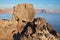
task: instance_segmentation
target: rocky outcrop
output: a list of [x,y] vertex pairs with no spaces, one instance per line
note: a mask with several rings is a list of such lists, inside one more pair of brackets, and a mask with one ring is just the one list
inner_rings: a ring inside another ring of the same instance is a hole
[[56,32],[49,23],[48,24],[44,18],[41,18],[37,17],[39,18],[34,18],[35,12],[32,5],[30,4],[18,4],[18,5],[14,7],[13,14],[13,16],[11,20],[10,21],[4,20],[0,20],[0,40],[60,40],[59,37],[60,39],[59,33]]
[[19,4],[13,8],[14,10],[13,9],[13,14],[16,20],[20,19],[18,20],[20,21],[24,20],[27,21],[31,21],[35,15],[35,12],[33,7],[32,4]]
[[[58,33],[52,27],[50,24],[46,23],[46,22],[44,18],[36,18],[32,21],[32,23],[31,23],[32,25],[25,24],[28,25],[26,29],[24,28],[24,30],[23,30],[24,31],[23,34],[21,34],[22,36],[20,37],[20,40],[59,40],[59,36]],[[26,30],[25,32],[24,30]],[[31,27],[29,28],[29,27]],[[26,27],[26,26],[25,26]],[[50,26],[50,27],[49,27]],[[33,27],[33,28],[32,28]],[[34,28],[35,28],[35,29]],[[34,29],[34,30],[33,29]],[[35,32],[34,32],[35,31]]]
[[13,16],[12,21],[19,22],[17,24],[18,28],[17,26],[18,30],[22,29],[22,26],[26,23],[21,22],[23,21],[27,21],[25,22],[32,21],[35,15],[35,12],[32,4],[19,4],[12,9],[14,9],[13,12]]
[[[0,28],[1,30],[0,29],[1,33],[0,33],[1,35],[0,35],[0,40],[13,40],[13,34],[16,34],[19,31],[20,32],[22,31],[23,28],[23,25],[25,25],[25,23],[23,23],[25,21],[27,22],[27,21],[31,21],[33,18],[35,14],[32,4],[19,4],[16,6],[14,7],[14,10],[13,10],[13,18],[9,22],[8,20],[0,20]],[[5,37],[5,36],[7,36]],[[30,15],[29,15],[30,14]],[[23,22],[22,21],[23,21]]]
[[13,34],[18,32],[17,31],[16,23],[14,23],[10,21],[4,20],[0,20],[0,40],[13,40]]

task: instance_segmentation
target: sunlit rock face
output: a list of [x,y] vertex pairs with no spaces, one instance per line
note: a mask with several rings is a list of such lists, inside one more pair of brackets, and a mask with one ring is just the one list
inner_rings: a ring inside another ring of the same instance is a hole
[[24,29],[23,26],[24,25],[26,24],[21,21],[27,21],[25,22],[32,21],[33,17],[34,19],[35,14],[34,9],[32,4],[19,4],[15,6],[14,5],[13,12],[13,16],[11,20],[10,21],[6,20],[0,20],[0,33],[1,31],[0,36],[0,40],[13,40],[13,35],[17,33],[18,33],[18,30],[20,32]]
[[15,20],[18,20],[19,18],[19,21],[25,20],[26,21],[30,21],[34,18],[35,14],[35,12],[32,4],[19,4],[13,8],[14,10],[13,9],[13,14],[15,18]]
[[17,29],[15,21],[14,23],[10,21],[6,20],[0,20],[0,40],[13,40],[13,34],[17,33]]
[[32,5],[33,4],[19,4],[15,6],[14,6],[13,10],[14,8],[13,12],[13,16],[11,20],[10,21],[6,20],[0,20],[0,40],[59,40],[60,35],[59,37],[59,33],[56,32],[49,23],[47,23],[45,18],[39,18],[41,17],[34,18],[35,12],[34,13],[34,9]]
[[24,25],[23,21],[29,22],[27,21],[32,21],[35,15],[35,12],[32,4],[19,4],[13,7],[13,16],[12,21],[17,22],[18,22],[17,25],[17,29],[20,30],[24,28],[22,26]]

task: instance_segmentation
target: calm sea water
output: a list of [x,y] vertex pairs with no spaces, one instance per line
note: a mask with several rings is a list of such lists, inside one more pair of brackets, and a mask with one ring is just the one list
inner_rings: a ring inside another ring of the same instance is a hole
[[[41,17],[46,19],[46,22],[51,24],[56,31],[60,33],[60,13],[53,13],[49,14],[43,13],[39,14],[41,13],[37,13],[35,17]],[[11,19],[13,15],[11,14],[0,14],[0,19],[6,18],[6,19],[10,20]]]

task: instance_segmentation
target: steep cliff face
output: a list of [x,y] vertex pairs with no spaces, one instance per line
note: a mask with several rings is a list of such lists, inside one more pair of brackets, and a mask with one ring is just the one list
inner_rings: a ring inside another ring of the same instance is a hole
[[7,8],[5,9],[0,9],[0,14],[2,14],[9,13],[9,14],[13,13],[12,9]]
[[59,33],[56,32],[49,23],[48,24],[44,18],[41,18],[37,17],[39,18],[34,18],[35,12],[33,6],[30,4],[18,4],[18,5],[14,7],[13,13],[13,17],[10,21],[4,20],[0,20],[0,40],[60,40],[60,38]]
[[[17,27],[16,27],[16,23],[14,22],[14,23],[10,21],[7,21],[7,20],[0,20],[0,40],[13,40],[13,35],[14,33],[17,33]],[[14,31],[15,31],[15,32]],[[14,33],[13,33],[14,32]]]
[[4,12],[2,11],[4,10],[0,9],[0,13]]

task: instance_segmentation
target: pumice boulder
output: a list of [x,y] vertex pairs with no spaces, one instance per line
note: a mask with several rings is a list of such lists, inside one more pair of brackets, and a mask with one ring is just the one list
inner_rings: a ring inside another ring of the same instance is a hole
[[35,12],[32,4],[19,4],[13,7],[13,14],[12,21],[17,22],[17,28],[18,30],[22,30],[24,28],[22,28],[25,24],[23,21],[27,22],[30,21],[28,22],[32,21],[35,15]]
[[13,10],[14,8],[13,13],[14,17],[16,21],[22,21],[23,20],[28,21],[32,21],[32,20],[34,17],[35,16],[35,12],[32,4],[17,4],[19,5],[15,6],[14,6]]

